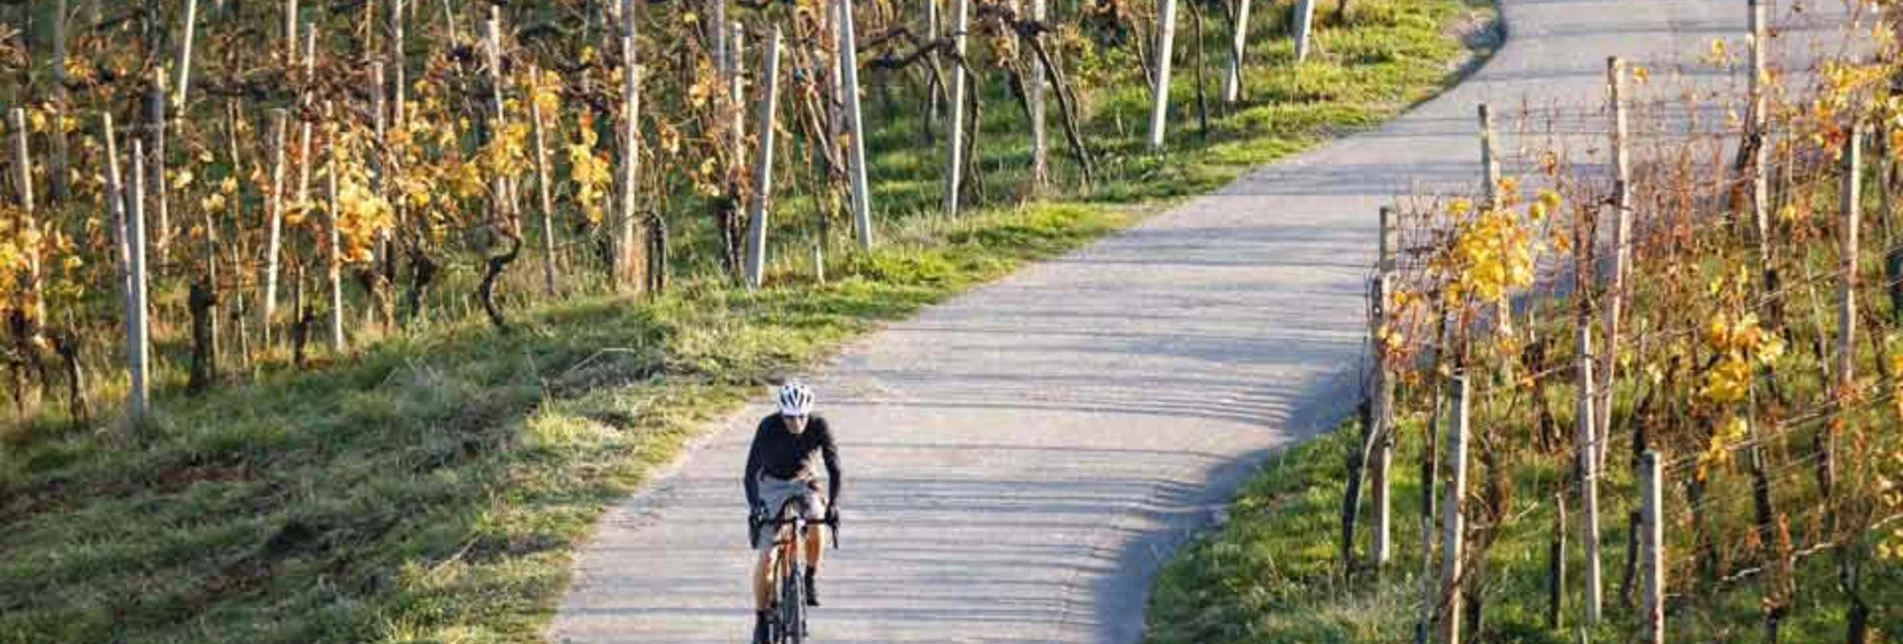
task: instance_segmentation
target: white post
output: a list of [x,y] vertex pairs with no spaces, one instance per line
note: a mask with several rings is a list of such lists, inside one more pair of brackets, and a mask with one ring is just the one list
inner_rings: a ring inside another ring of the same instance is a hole
[[394,6],[389,17],[392,24],[391,48],[389,54],[389,64],[392,70],[393,87],[390,123],[396,127],[402,127],[405,121],[405,108],[407,92],[407,84],[405,54],[405,0],[393,0]]
[[[372,65],[373,88],[372,92],[373,132],[376,143],[373,170],[373,191],[379,195],[389,195],[392,183],[389,179],[392,155],[389,154],[386,85],[386,67],[384,61],[374,61]],[[392,231],[390,225],[377,228],[372,261],[372,273],[380,272],[378,268],[392,261],[389,256],[395,250],[392,246]],[[374,323],[379,312],[386,310],[372,302],[366,309],[366,323]]]
[[1248,19],[1251,0],[1237,0],[1237,6],[1229,62],[1224,84],[1223,99],[1226,103],[1235,103],[1240,99],[1242,68],[1248,34]]
[[1769,263],[1771,225],[1769,211],[1768,165],[1769,161],[1768,105],[1763,85],[1767,71],[1764,48],[1766,44],[1765,8],[1762,0],[1749,0],[1748,36],[1748,48],[1751,71],[1748,79],[1748,136],[1758,139],[1753,161],[1751,194],[1753,221],[1760,251],[1760,262]]
[[862,249],[870,249],[873,244],[873,232],[870,218],[862,116],[859,94],[855,32],[851,0],[834,0],[838,6],[839,65],[841,72],[846,125],[850,137],[848,167],[851,186],[851,201],[858,243]]
[[1152,80],[1152,105],[1149,134],[1149,146],[1154,151],[1159,151],[1164,147],[1167,116],[1176,4],[1175,0],[1160,0],[1158,35],[1155,52],[1156,60],[1155,76]]
[[[1030,111],[1032,143],[1032,184],[1034,190],[1042,190],[1049,184],[1049,176],[1046,113],[1044,98],[1047,76],[1042,60],[1032,53],[1030,64],[1031,74],[1026,85],[1027,99]],[[1030,0],[1031,19],[1043,24],[1048,18],[1047,0]],[[1042,34],[1032,37],[1041,42]]]
[[635,200],[638,173],[639,123],[639,92],[636,65],[635,13],[632,0],[623,0],[621,7],[621,46],[623,54],[623,129],[621,136],[623,154],[621,160],[619,214],[616,248],[616,280],[620,287],[632,290],[640,290],[642,286],[641,274],[645,267],[639,258],[641,246]]
[[768,43],[764,76],[765,92],[760,104],[758,121],[760,129],[759,145],[755,159],[754,193],[750,205],[746,268],[747,286],[756,291],[762,286],[766,256],[765,238],[771,193],[775,131],[777,124],[777,103],[779,84],[779,61],[782,37],[781,28],[776,25]]
[[135,421],[142,420],[148,415],[150,398],[150,354],[147,279],[147,257],[145,224],[143,220],[144,150],[143,142],[135,137],[132,142],[130,175],[131,179],[130,211],[126,218],[125,242],[128,250],[129,288],[127,295],[128,357],[131,378],[128,405],[131,416]]
[[966,39],[969,0],[954,0],[953,50],[955,55],[952,73],[952,101],[950,117],[948,156],[945,185],[944,204],[945,215],[954,217],[958,215],[963,171],[964,124],[965,104],[967,87],[964,57],[966,52]]
[[1616,218],[1613,233],[1614,267],[1612,273],[1605,321],[1606,329],[1606,344],[1601,361],[1601,384],[1595,419],[1599,424],[1598,435],[1599,449],[1596,457],[1603,468],[1610,433],[1611,406],[1616,376],[1620,326],[1630,267],[1630,232],[1632,221],[1627,121],[1623,97],[1623,63],[1618,57],[1611,57],[1607,67],[1609,95],[1613,117],[1612,132],[1613,165],[1615,173],[1613,203]]
[[[343,321],[343,302],[341,273],[342,263],[341,234],[338,226],[339,206],[337,176],[340,166],[339,156],[342,146],[335,140],[329,140],[326,145],[327,151],[325,232],[326,236],[325,263],[329,302],[328,320],[329,334],[329,349],[333,355],[339,355],[346,349]],[[325,115],[328,121],[334,114],[332,104],[327,101],[325,107]]]
[[[297,200],[300,204],[307,204],[310,200],[310,186],[312,166],[311,155],[311,142],[313,134],[313,124],[308,120],[300,119],[300,131],[298,160],[299,170]],[[314,23],[307,23],[305,27],[305,53],[303,63],[306,83],[314,85],[315,81],[314,62],[315,58],[316,30]],[[307,90],[301,94],[300,103],[307,111],[314,101],[313,93]]]
[[1584,574],[1585,594],[1584,602],[1587,625],[1599,623],[1601,611],[1601,576],[1597,488],[1598,470],[1597,424],[1593,421],[1594,403],[1593,387],[1594,381],[1589,318],[1582,314],[1579,318],[1576,335],[1576,379],[1578,390],[1576,409],[1577,456],[1583,508],[1580,530],[1586,558]]
[[[558,295],[558,273],[556,259],[556,230],[554,226],[554,205],[551,182],[553,176],[549,163],[544,117],[539,101],[532,94],[528,100],[532,122],[533,141],[535,148],[536,177],[541,214],[543,253],[544,294],[552,299]],[[541,73],[531,69],[531,78],[540,83]]]
[[288,140],[289,114],[285,108],[277,108],[272,111],[268,142],[272,153],[271,187],[267,207],[264,290],[259,307],[259,333],[262,345],[269,345],[271,337],[271,323],[276,306],[282,238],[282,225],[286,207],[286,156]]
[[151,139],[148,148],[152,158],[146,167],[151,174],[148,184],[151,193],[155,221],[149,223],[151,230],[147,231],[153,242],[154,248],[162,267],[168,262],[171,237],[171,230],[167,200],[169,183],[165,176],[167,115],[163,72],[155,69],[152,75],[152,83],[147,92],[147,130]]
[[732,128],[730,134],[731,162],[737,174],[745,165],[746,155],[744,121],[745,104],[743,43],[745,32],[742,23],[736,21],[731,24],[731,37],[728,43],[726,64],[728,73],[728,89],[732,118]]
[[[1378,336],[1371,336],[1374,343],[1372,413],[1374,437],[1370,480],[1374,509],[1372,536],[1372,556],[1377,567],[1383,567],[1391,561],[1392,552],[1391,472],[1394,440],[1393,407],[1394,388],[1386,355]],[[1389,319],[1388,300],[1392,277],[1395,270],[1395,212],[1390,206],[1380,209],[1380,230],[1377,274],[1375,278],[1374,324],[1377,331],[1386,327]]]
[[[125,235],[128,231],[125,220],[127,213],[126,199],[129,189],[124,185],[113,120],[109,111],[101,111],[101,128],[105,138],[106,154],[105,164],[106,168],[105,184],[107,213],[112,219],[110,225],[117,251],[115,256],[118,282],[127,308],[131,308],[130,251]],[[131,346],[130,326],[127,326],[126,346]]]
[[[1483,192],[1487,208],[1496,210],[1503,207],[1503,197],[1499,194],[1500,172],[1496,149],[1493,123],[1489,104],[1481,103],[1477,108],[1480,133],[1483,179],[1485,183]],[[1510,297],[1503,297],[1496,303],[1494,332],[1498,335],[1505,336],[1513,334],[1512,306]]]
[[1296,0],[1294,27],[1295,53],[1297,62],[1305,61],[1310,51],[1313,32],[1313,26],[1314,0]]
[[1854,390],[1856,317],[1855,291],[1859,281],[1859,244],[1862,149],[1863,125],[1852,124],[1842,152],[1842,179],[1840,197],[1840,206],[1844,220],[1840,237],[1840,261],[1842,276],[1839,286],[1838,334],[1836,339],[1835,374],[1836,392],[1840,397],[1849,395]]
[[1454,415],[1449,438],[1449,463],[1451,467],[1443,525],[1443,552],[1441,605],[1444,611],[1441,627],[1442,640],[1450,644],[1458,644],[1461,640],[1462,597],[1460,593],[1464,537],[1464,499],[1470,407],[1470,392],[1468,380],[1464,374],[1454,377]]
[[178,63],[176,91],[173,111],[183,114],[186,105],[195,28],[197,0],[186,0],[184,22],[183,40]]
[[1639,613],[1646,633],[1644,640],[1652,644],[1664,644],[1664,593],[1665,589],[1664,548],[1662,520],[1663,502],[1662,496],[1663,478],[1660,456],[1657,451],[1647,451],[1643,454],[1640,472],[1641,500],[1641,544],[1643,555],[1643,604]]
[[[39,238],[39,225],[35,207],[35,199],[28,145],[29,133],[28,121],[24,108],[14,108],[11,112],[12,124],[15,135],[15,153],[18,187],[22,209],[20,232],[31,238]],[[41,278],[41,261],[39,247],[32,245],[24,245],[23,251],[28,277],[25,292],[25,303],[29,310],[31,328],[29,332],[35,334],[46,319],[43,286]]]
[[297,53],[298,0],[285,0],[284,4],[283,25],[284,49],[285,63],[287,67],[295,64],[298,58]]

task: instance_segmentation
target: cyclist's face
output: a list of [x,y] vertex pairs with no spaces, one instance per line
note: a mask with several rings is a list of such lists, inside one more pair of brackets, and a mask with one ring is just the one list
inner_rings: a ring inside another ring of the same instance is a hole
[[806,427],[808,422],[808,416],[782,416],[786,429],[794,435],[798,435],[802,434]]

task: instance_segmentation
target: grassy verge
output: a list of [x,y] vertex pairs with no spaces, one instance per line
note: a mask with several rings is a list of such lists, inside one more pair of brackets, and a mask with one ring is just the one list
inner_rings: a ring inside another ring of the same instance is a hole
[[[1298,66],[1277,63],[1289,47],[1278,18],[1259,25],[1263,58],[1249,72],[1252,102],[1212,121],[1206,141],[1185,133],[1167,157],[1140,153],[1139,133],[1117,129],[1143,93],[1138,74],[1109,52],[1077,64],[1102,91],[1091,97],[1089,128],[1105,157],[1105,181],[1090,196],[1017,207],[1001,196],[960,220],[889,213],[877,252],[831,257],[827,285],[806,281],[796,259],[775,266],[774,287],[755,294],[735,290],[712,278],[690,280],[666,296],[637,301],[597,295],[535,305],[518,295],[517,330],[501,335],[474,318],[387,338],[313,371],[268,373],[252,384],[197,395],[162,394],[154,422],[137,432],[36,423],[7,428],[0,444],[0,641],[266,642],[535,641],[567,579],[571,555],[604,505],[626,494],[698,429],[776,377],[816,361],[844,340],[1036,259],[1071,250],[1135,220],[1143,210],[1122,206],[1218,186],[1249,166],[1392,114],[1445,84],[1462,49],[1452,29],[1471,9],[1458,0],[1355,2],[1346,25],[1323,24],[1320,58]],[[874,178],[895,213],[929,209],[933,168],[898,120],[877,134]],[[982,164],[994,192],[1021,174],[1022,144],[989,145]],[[993,97],[985,137],[1007,141],[1011,105]],[[1221,52],[1213,27],[1201,45]],[[1190,74],[1182,74],[1173,95],[1183,98]],[[906,184],[920,184],[909,204]]]
[[[1151,602],[1149,641],[1158,643],[1403,641],[1413,639],[1426,591],[1420,576],[1420,427],[1417,422],[1401,425],[1394,468],[1395,557],[1385,576],[1342,577],[1338,539],[1344,465],[1350,450],[1358,448],[1360,425],[1357,420],[1277,455],[1240,490],[1227,523],[1180,550],[1159,576]],[[1528,468],[1506,483],[1520,513],[1487,554],[1484,614],[1483,641],[1572,642],[1581,640],[1577,579],[1584,561],[1574,541],[1567,562],[1571,583],[1561,629],[1548,628],[1546,576],[1553,513],[1550,497],[1564,473],[1557,468]],[[1677,596],[1669,604],[1668,635],[1691,641],[1759,641],[1762,637],[1761,583],[1751,579],[1694,597]],[[1843,600],[1834,585],[1836,568],[1827,556],[1801,560],[1792,573],[1801,591],[1781,629],[1790,641],[1829,641],[1843,635]],[[1610,476],[1601,490],[1609,497],[1603,553],[1609,620],[1583,632],[1593,641],[1627,641],[1635,630],[1633,612],[1620,607],[1619,592],[1626,549],[1624,508],[1630,507],[1632,483],[1627,476]],[[1868,597],[1894,597],[1903,590],[1903,569],[1879,562],[1864,574]],[[1891,602],[1877,601],[1871,623],[1881,634],[1903,630],[1903,613]],[[1750,521],[1749,504],[1726,503],[1711,520],[1742,526]],[[1669,548],[1690,552],[1690,538],[1668,532]],[[1672,567],[1677,580],[1693,574],[1687,559]],[[1485,478],[1471,473],[1470,486],[1484,485]],[[1365,522],[1358,551],[1366,553]]]

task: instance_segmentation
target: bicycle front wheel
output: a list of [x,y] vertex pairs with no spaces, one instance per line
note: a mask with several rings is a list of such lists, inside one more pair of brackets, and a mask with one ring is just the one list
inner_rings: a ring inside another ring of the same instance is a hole
[[805,600],[801,566],[796,565],[791,567],[790,572],[782,582],[780,603],[782,627],[780,644],[801,644],[805,638]]

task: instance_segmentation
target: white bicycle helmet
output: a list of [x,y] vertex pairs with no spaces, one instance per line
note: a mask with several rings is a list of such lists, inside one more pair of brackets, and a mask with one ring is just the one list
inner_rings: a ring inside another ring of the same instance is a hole
[[797,416],[802,417],[810,415],[815,401],[815,396],[811,388],[798,381],[789,381],[780,387],[777,393],[776,399],[780,413],[784,416]]

